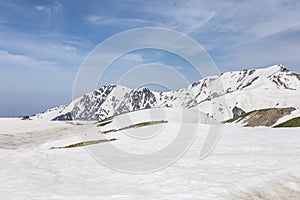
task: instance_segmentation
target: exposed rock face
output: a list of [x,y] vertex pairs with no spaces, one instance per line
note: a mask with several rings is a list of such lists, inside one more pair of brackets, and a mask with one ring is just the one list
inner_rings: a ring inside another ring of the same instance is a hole
[[[122,102],[118,108],[116,114],[118,114],[131,111],[139,110],[141,109],[155,107],[153,106],[157,103],[155,95],[147,88],[142,88],[140,89],[131,91],[123,97],[126,99]],[[130,107],[127,106],[130,105]]]
[[60,115],[54,118],[53,120],[56,121],[68,121],[73,120],[72,117],[72,113],[70,112],[65,113],[67,114]]
[[299,82],[300,80],[300,74],[293,73],[292,75],[298,78]]
[[247,113],[245,111],[240,108],[236,106],[232,109],[233,117],[234,118],[235,118],[241,115]]

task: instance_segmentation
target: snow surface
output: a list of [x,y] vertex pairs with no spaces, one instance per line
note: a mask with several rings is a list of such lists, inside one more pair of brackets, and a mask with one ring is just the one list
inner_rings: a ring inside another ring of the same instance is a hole
[[[172,165],[156,172],[145,174],[132,174],[122,173],[104,166],[95,160],[84,147],[64,149],[50,149],[50,147],[69,145],[80,141],[73,127],[84,130],[84,125],[73,125],[62,122],[50,122],[46,120],[33,120],[23,121],[19,119],[0,119],[0,135],[1,139],[0,152],[1,172],[0,181],[0,199],[144,199],[227,199],[236,188],[246,188],[258,185],[263,177],[270,177],[274,180],[284,172],[288,172],[297,175],[300,163],[300,144],[299,129],[295,128],[244,128],[231,125],[224,125],[222,136],[212,153],[203,160],[199,160],[199,152],[207,131],[211,125],[203,124],[197,124],[197,137],[186,153]],[[127,143],[131,150],[137,152],[148,151],[148,147],[141,143],[134,142],[130,143],[122,138],[121,134],[116,132],[111,135],[107,134],[107,137],[119,137],[119,140],[112,142],[121,147]],[[15,146],[4,134],[7,134],[18,139],[20,134],[33,137],[30,141],[32,145],[24,145],[20,143],[14,148],[6,148],[10,145]],[[161,142],[157,144],[157,148],[170,141],[169,135],[177,128],[178,122],[169,120],[167,137],[161,137]],[[188,129],[195,128],[195,123],[184,122],[180,125]],[[141,132],[150,131],[158,125],[140,128]],[[39,143],[35,143],[35,137],[45,139]],[[1,145],[7,140],[6,146]]]
[[128,113],[118,115],[113,117],[112,123],[105,126],[105,129],[116,129],[133,124],[151,121],[158,121],[162,120],[172,122],[194,123],[207,124],[218,124],[218,122],[204,113],[200,111],[178,107],[176,108],[154,108],[135,111]]
[[75,134],[75,130],[73,126],[65,122],[61,122],[45,120],[37,119],[39,120],[22,120],[19,118],[0,118],[0,148],[9,149],[14,149],[30,147],[42,144],[48,141],[51,141],[55,139],[59,139],[68,137]]

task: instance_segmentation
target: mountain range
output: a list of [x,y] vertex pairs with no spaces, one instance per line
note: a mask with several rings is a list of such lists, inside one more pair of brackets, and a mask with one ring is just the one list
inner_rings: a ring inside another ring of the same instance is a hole
[[284,108],[291,107],[298,111],[300,107],[300,74],[295,73],[290,71],[282,65],[275,65],[273,66],[261,69],[228,72],[217,75],[204,78],[182,89],[176,91],[160,92],[152,91],[145,87],[132,89],[119,85],[106,85],[96,90],[86,94],[74,100],[69,104],[56,107],[48,110],[35,116],[37,118],[47,118],[53,120],[102,120],[108,117],[119,114],[143,109],[165,107],[180,107],[199,110],[218,121],[224,121],[255,110],[273,108]]

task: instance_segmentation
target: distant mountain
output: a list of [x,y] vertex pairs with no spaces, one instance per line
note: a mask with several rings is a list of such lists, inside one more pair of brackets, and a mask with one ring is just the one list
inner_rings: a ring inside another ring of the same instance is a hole
[[214,76],[207,77],[184,88],[176,91],[164,92],[154,92],[145,87],[133,89],[118,85],[106,85],[97,90],[86,94],[76,99],[69,104],[51,109],[41,114],[37,114],[36,117],[41,118],[48,118],[54,120],[100,120],[118,114],[143,109],[158,107],[181,107],[200,110],[219,121],[223,121],[254,110],[269,108],[276,108],[293,107],[296,109],[300,109],[300,74],[293,73],[281,65],[276,65],[263,69],[229,72]]

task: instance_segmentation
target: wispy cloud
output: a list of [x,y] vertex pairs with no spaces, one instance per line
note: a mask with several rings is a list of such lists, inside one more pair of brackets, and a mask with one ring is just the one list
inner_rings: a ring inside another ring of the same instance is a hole
[[209,34],[213,31],[212,40],[215,37],[219,37],[218,33],[235,33],[231,36],[240,35],[247,35],[251,41],[270,36],[290,29],[299,25],[300,25],[300,12],[299,14],[300,5],[298,2],[290,0],[258,1],[257,0],[244,2],[226,1],[221,2],[216,0],[210,1],[195,0],[189,1],[175,1],[146,2],[140,3],[136,2],[121,8],[130,10],[143,18],[147,16],[151,16],[163,25],[163,27],[169,27],[193,36],[199,37],[199,34]]
[[56,15],[61,15],[63,14],[62,7],[63,9],[63,4],[57,1],[53,2],[55,3],[44,5],[35,5],[34,8],[39,11],[43,12],[47,15],[49,23]]
[[129,28],[143,26],[164,26],[164,24],[157,21],[148,20],[137,18],[125,18],[111,17],[107,17],[92,15],[89,16],[85,18],[89,23],[97,25],[114,26],[120,27],[125,27]]
[[9,51],[0,50],[0,62],[2,67],[10,67],[16,65],[22,66],[25,67],[36,67],[51,66],[55,66],[56,64],[55,62],[47,61],[40,61],[33,58],[32,57],[19,54],[14,54],[7,52]]
[[126,11],[130,12],[135,13],[135,18],[121,17],[112,16],[96,15],[90,15],[85,18],[89,23],[97,25],[107,25],[125,27],[129,28],[136,27],[151,26],[168,28],[175,29],[184,33],[188,34],[198,29],[210,21],[214,17],[216,13],[212,10],[205,10],[205,8],[199,10],[199,6],[197,7],[192,7],[195,5],[187,3],[183,3],[183,1],[178,1],[178,3],[171,3],[168,1],[163,1],[159,3],[157,2],[134,2],[126,4],[118,5],[119,6]]
[[75,38],[70,37],[62,35],[58,35],[50,36],[46,39],[42,36],[37,35],[30,35],[22,33],[9,30],[6,30],[7,34],[0,35],[0,45],[3,50],[10,52],[16,52],[15,55],[21,55],[28,56],[36,60],[44,60],[54,62],[61,68],[75,68],[79,66],[88,52],[83,49],[91,49],[90,44]]

